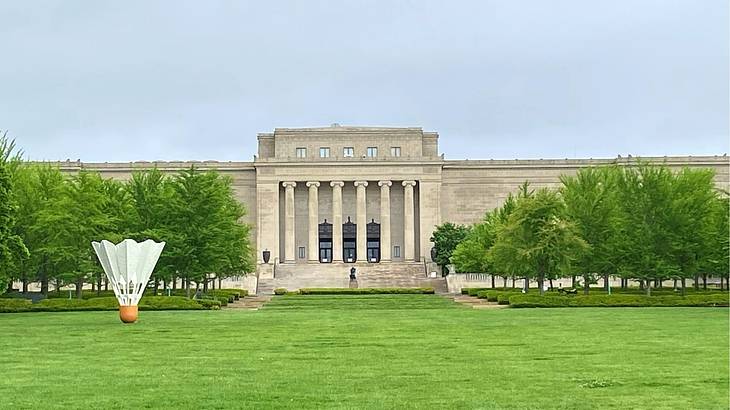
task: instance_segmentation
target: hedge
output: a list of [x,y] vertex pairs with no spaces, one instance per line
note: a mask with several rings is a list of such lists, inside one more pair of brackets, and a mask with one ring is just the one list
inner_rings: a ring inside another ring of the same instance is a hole
[[302,295],[358,295],[381,294],[434,294],[435,292],[433,288],[303,288],[298,291]]
[[477,296],[478,293],[484,291],[492,289],[490,288],[462,288],[461,293],[464,294],[471,296]]
[[[113,311],[119,308],[117,299],[113,297],[102,297],[104,298],[81,299],[46,299],[34,304],[24,299],[6,299],[0,300],[0,313],[30,312],[37,311],[53,312],[72,311]],[[145,311],[150,310],[189,310],[220,309],[220,302],[216,300],[204,300],[198,301],[182,297],[165,297],[151,296],[142,298],[139,304],[139,310]]]
[[522,294],[511,296],[508,300],[510,307],[517,308],[552,307],[700,307],[729,306],[730,297],[727,293],[721,294],[715,294],[676,296],[617,295],[559,296],[545,296]]

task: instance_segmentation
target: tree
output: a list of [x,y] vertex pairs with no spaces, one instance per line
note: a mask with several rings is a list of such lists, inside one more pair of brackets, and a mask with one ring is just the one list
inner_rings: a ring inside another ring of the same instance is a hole
[[27,258],[28,251],[20,236],[15,233],[15,229],[17,217],[17,204],[13,194],[13,182],[12,173],[19,160],[20,154],[15,151],[15,142],[7,138],[7,132],[0,136],[0,289],[4,290],[12,282],[13,272],[20,261]]
[[248,236],[249,228],[240,222],[244,212],[243,208],[237,204],[234,198],[230,180],[213,171],[202,172],[193,167],[182,171],[173,178],[174,197],[170,211],[172,229],[179,237],[178,245],[169,252],[174,262],[175,270],[183,274],[188,292],[190,280],[203,285],[206,291],[210,274],[230,274],[237,271],[242,272],[253,269],[253,255]]
[[60,199],[55,206],[48,207],[41,212],[39,218],[40,222],[49,228],[49,241],[45,250],[59,270],[58,280],[75,283],[77,298],[81,298],[83,285],[92,273],[99,270],[98,262],[92,250],[91,242],[108,238],[113,226],[113,219],[105,213],[106,199],[103,188],[103,181],[98,173],[81,170],[79,173],[67,179],[63,187]]
[[171,179],[156,168],[134,173],[125,187],[132,203],[131,209],[127,223],[130,237],[138,241],[143,241],[149,239],[166,242],[165,249],[161,255],[152,277],[155,294],[161,280],[166,287],[168,281],[173,281],[173,287],[176,287],[176,261],[175,256],[181,254],[180,248],[180,235],[176,232],[172,210],[174,206],[174,199],[175,193]]
[[584,239],[589,246],[575,261],[574,266],[577,272],[582,274],[584,281],[584,293],[588,295],[589,285],[594,279],[593,274],[603,274],[605,287],[607,288],[609,275],[617,273],[614,256],[614,251],[619,235],[618,231],[620,214],[617,209],[616,194],[617,179],[622,171],[616,167],[606,167],[604,168],[587,168],[579,170],[575,176],[561,176],[562,185],[560,192],[566,207],[566,216],[574,223],[580,237]]
[[618,269],[622,277],[639,279],[645,287],[647,295],[651,294],[651,279],[660,280],[661,278],[678,276],[681,272],[676,260],[673,256],[673,234],[671,230],[672,174],[667,167],[663,167],[641,164],[637,167],[625,169],[618,183],[618,203],[621,207],[624,235],[617,253],[622,262]]
[[567,219],[564,204],[557,192],[544,188],[530,196],[519,199],[507,222],[499,231],[494,245],[490,251],[490,256],[498,267],[513,274],[525,276],[525,292],[529,289],[527,285],[531,276],[537,279],[541,294],[544,294],[544,280],[553,278],[570,268],[571,264],[583,254],[589,247],[581,237],[575,225]]
[[434,261],[442,268],[442,272],[444,276],[448,274],[448,269],[446,265],[450,264],[452,255],[458,244],[464,240],[469,232],[469,228],[463,225],[456,225],[449,222],[444,223],[444,224],[437,226],[429,240],[434,243],[434,247],[436,251]]
[[[716,193],[714,187],[714,172],[710,169],[693,169],[685,168],[674,176],[672,183],[671,201],[669,205],[668,231],[671,235],[671,251],[674,262],[678,268],[674,279],[681,279],[682,294],[685,294],[687,278],[697,277],[704,260],[712,257],[716,249],[723,246],[716,239],[719,235],[714,225],[722,222],[716,218],[713,211],[716,204]],[[727,237],[727,230],[722,236]]]

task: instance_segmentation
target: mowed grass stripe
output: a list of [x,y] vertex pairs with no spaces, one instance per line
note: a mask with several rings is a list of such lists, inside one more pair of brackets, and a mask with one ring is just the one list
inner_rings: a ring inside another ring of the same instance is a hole
[[[276,298],[261,311],[141,312],[138,324],[126,326],[119,323],[115,312],[31,313],[0,315],[0,348],[4,353],[0,383],[0,408],[509,408],[615,408],[668,408],[724,409],[728,407],[728,310],[715,308],[526,309],[478,310],[462,308],[443,298],[427,295],[385,295],[361,297],[304,296]],[[400,302],[424,307],[408,309],[392,308]]]

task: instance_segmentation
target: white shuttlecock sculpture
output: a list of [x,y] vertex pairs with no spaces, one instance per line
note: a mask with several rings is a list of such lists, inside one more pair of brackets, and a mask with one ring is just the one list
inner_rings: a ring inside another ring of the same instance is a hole
[[138,314],[137,305],[143,294],[152,272],[165,245],[165,241],[159,243],[149,240],[139,243],[131,239],[126,239],[116,245],[106,240],[91,243],[114,291],[120,305],[120,319],[125,323],[132,323],[136,321]]

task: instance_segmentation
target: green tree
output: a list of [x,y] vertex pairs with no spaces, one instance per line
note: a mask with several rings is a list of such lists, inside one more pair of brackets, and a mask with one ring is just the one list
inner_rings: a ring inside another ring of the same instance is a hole
[[59,270],[57,278],[64,282],[75,284],[77,298],[81,298],[83,285],[91,275],[99,269],[98,263],[90,245],[92,241],[97,241],[108,238],[113,227],[113,219],[105,213],[106,199],[103,187],[103,181],[98,173],[82,170],[77,174],[68,178],[63,186],[61,197],[56,204],[45,209],[40,213],[39,221],[49,228],[49,237],[45,251],[49,254],[50,258]]
[[506,224],[500,228],[494,245],[490,250],[490,256],[499,269],[525,277],[525,292],[529,289],[529,278],[537,278],[540,294],[544,293],[544,280],[554,278],[568,270],[573,262],[582,256],[589,246],[580,236],[576,226],[566,218],[565,205],[557,192],[544,188],[527,197],[522,197],[517,201],[515,209],[510,215]]
[[211,274],[230,274],[235,271],[243,272],[253,268],[253,257],[248,237],[248,228],[239,221],[244,214],[243,208],[235,203],[230,180],[213,171],[201,172],[193,167],[180,173],[173,178],[174,197],[170,211],[174,230],[179,237],[179,244],[170,251],[176,271],[182,273],[188,293],[190,280],[198,285],[202,284],[206,290]]
[[442,268],[442,272],[444,276],[448,274],[448,269],[446,265],[450,264],[452,255],[458,244],[464,240],[469,232],[469,228],[463,225],[457,225],[447,222],[436,227],[429,241],[434,242],[434,247],[436,251],[434,261]]
[[149,239],[166,242],[165,249],[161,255],[152,277],[156,294],[161,280],[166,287],[168,281],[172,281],[174,287],[176,287],[176,255],[183,254],[180,250],[180,236],[176,231],[173,212],[175,192],[170,178],[157,169],[153,169],[133,173],[132,178],[126,183],[126,189],[132,203],[128,224],[128,230],[130,237],[138,241],[143,241]]
[[715,248],[723,246],[715,240],[717,235],[715,225],[718,221],[713,214],[717,199],[714,187],[714,172],[710,169],[693,169],[685,168],[678,173],[674,175],[672,182],[671,201],[669,205],[668,231],[671,235],[671,253],[677,268],[674,278],[681,280],[682,295],[686,294],[686,278],[698,277],[704,259],[711,258]]
[[15,151],[15,142],[7,138],[7,132],[0,137],[0,290],[5,290],[7,286],[12,284],[13,273],[22,261],[28,257],[28,251],[20,236],[15,232],[17,216],[17,203],[13,193],[13,172],[21,155]]
[[589,285],[594,279],[593,274],[602,274],[604,279],[604,287],[608,287],[609,274],[617,274],[616,260],[613,256],[619,239],[620,217],[616,201],[616,187],[621,171],[618,167],[606,167],[602,168],[587,168],[579,170],[575,176],[561,176],[561,195],[566,206],[566,216],[574,223],[578,233],[590,246],[576,258],[574,265],[576,271],[582,273],[584,285],[584,293],[588,295]]

